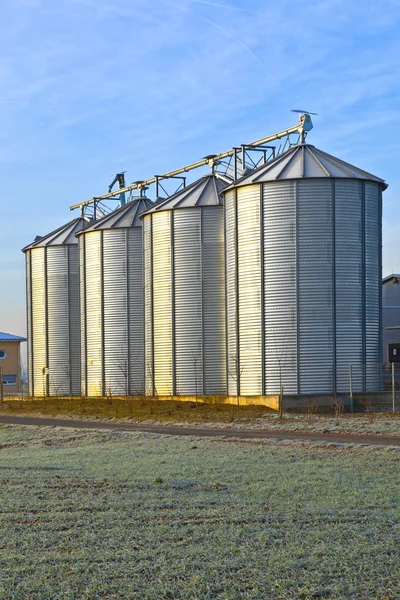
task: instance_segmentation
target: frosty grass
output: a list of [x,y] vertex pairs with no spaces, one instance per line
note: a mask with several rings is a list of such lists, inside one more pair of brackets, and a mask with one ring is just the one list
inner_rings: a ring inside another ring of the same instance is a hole
[[285,441],[181,438],[129,432],[72,430],[44,427],[0,426],[1,524],[0,549],[0,599],[38,599],[59,598],[82,599],[285,599],[340,598],[392,600],[400,598],[399,540],[399,481],[400,449]]

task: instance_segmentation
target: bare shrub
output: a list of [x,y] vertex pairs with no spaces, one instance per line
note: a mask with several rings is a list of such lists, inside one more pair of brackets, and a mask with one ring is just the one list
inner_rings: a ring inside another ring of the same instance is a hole
[[369,423],[373,423],[375,418],[375,412],[376,406],[375,399],[369,395],[365,395],[360,401],[361,405],[364,407],[364,411],[367,417]]
[[308,418],[308,422],[311,424],[318,409],[318,406],[315,400],[311,398],[306,401],[304,405],[304,408],[306,412]]
[[336,393],[335,393],[332,399],[332,406],[334,410],[335,414],[335,417],[336,425],[339,425],[339,421],[341,416],[343,415],[344,409],[344,405],[343,401],[339,398],[337,397]]

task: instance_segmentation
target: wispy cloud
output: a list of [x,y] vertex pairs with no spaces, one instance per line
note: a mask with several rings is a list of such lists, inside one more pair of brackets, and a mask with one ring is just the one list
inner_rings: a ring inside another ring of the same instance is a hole
[[[0,224],[0,253],[19,255],[21,246],[35,235],[71,218],[69,204],[105,191],[114,171],[127,168],[129,181],[186,164],[208,153],[221,151],[294,124],[296,118],[288,111],[299,106],[320,113],[308,140],[389,180],[397,182],[396,152],[400,130],[398,111],[400,99],[399,65],[400,47],[400,8],[398,0],[384,0],[383,4],[343,0],[248,0],[165,0],[157,3],[146,0],[17,0],[0,4],[1,32],[0,83],[1,89],[0,170],[4,210]],[[393,224],[399,223],[395,185],[387,191]],[[399,256],[396,235],[386,235],[387,255]],[[18,231],[15,241],[6,238],[5,231]]]

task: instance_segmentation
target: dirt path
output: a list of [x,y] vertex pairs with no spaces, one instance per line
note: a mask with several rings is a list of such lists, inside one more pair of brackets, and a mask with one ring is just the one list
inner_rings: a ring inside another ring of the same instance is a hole
[[219,437],[243,439],[256,439],[306,440],[339,443],[366,444],[384,446],[400,446],[400,437],[389,437],[374,435],[363,435],[328,433],[303,432],[279,430],[251,430],[228,428],[204,428],[180,426],[171,426],[125,423],[113,423],[98,421],[60,419],[56,418],[24,417],[9,415],[0,415],[0,424],[55,426],[73,428],[98,429],[145,432],[166,435],[173,435],[207,437]]

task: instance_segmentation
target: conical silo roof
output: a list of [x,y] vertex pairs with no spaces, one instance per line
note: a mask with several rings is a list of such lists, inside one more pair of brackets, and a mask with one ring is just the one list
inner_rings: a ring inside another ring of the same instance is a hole
[[293,147],[283,154],[275,159],[261,166],[237,181],[231,186],[228,189],[238,186],[275,181],[314,178],[332,178],[355,179],[380,183],[385,189],[387,185],[384,180],[373,175],[335,157],[311,145],[306,144],[302,144]]
[[178,209],[209,206],[223,205],[223,200],[220,194],[229,183],[228,179],[220,176],[219,174],[211,174],[202,177],[168,198],[157,202],[145,214]]
[[145,197],[140,197],[134,199],[123,206],[114,211],[89,225],[88,227],[78,233],[83,233],[95,231],[122,228],[142,227],[142,224],[139,218],[142,213],[150,209],[154,203],[149,199]]
[[23,252],[34,248],[65,245],[72,244],[77,244],[76,234],[80,232],[88,222],[86,218],[82,217],[78,217],[44,236],[37,236],[32,243],[22,249]]

